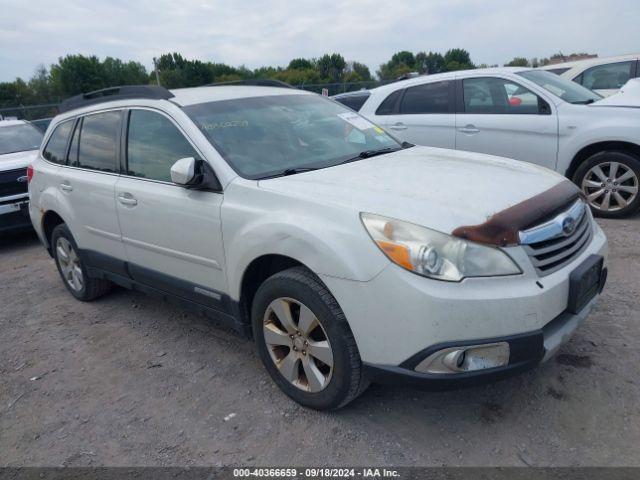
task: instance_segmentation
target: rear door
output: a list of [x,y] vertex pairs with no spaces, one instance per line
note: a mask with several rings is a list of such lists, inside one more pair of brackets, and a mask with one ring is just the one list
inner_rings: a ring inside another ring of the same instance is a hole
[[137,108],[129,110],[125,135],[123,173],[116,186],[116,199],[118,216],[128,259],[130,275],[137,281],[202,304],[222,310],[226,309],[222,292],[226,291],[220,215],[223,195],[215,192],[189,189],[171,183],[170,168],[177,160],[187,157],[204,158],[174,120],[158,110]]
[[68,212],[69,217],[65,218],[80,249],[84,251],[89,264],[119,273],[123,273],[125,254],[121,239],[115,206],[114,192],[119,173],[119,148],[121,125],[123,112],[119,110],[110,110],[86,115],[77,120],[69,149],[67,164],[59,169],[59,200],[66,205],[61,211]]
[[455,82],[451,80],[421,84],[404,89],[394,105],[394,110],[380,117],[376,117],[375,121],[383,124],[402,140],[421,145],[455,149]]
[[487,76],[458,79],[458,111],[456,117],[456,149],[502,156],[533,163],[554,169],[556,165],[558,142],[558,126],[555,108],[542,98],[518,82],[504,78]]

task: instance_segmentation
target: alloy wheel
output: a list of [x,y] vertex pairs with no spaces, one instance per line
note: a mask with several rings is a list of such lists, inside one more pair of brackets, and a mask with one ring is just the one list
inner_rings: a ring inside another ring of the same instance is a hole
[[626,165],[618,162],[611,161],[598,164],[593,167],[587,172],[583,178],[581,186],[582,190],[586,196],[589,204],[597,210],[608,212],[612,212],[620,210],[626,207],[634,201],[638,193],[639,181],[634,171]]
[[281,375],[289,382],[303,391],[314,393],[320,392],[329,384],[333,371],[333,354],[327,334],[316,316],[307,306],[292,298],[281,297],[272,301],[266,309],[263,319],[263,333],[265,342],[271,358]]
[[63,277],[71,289],[77,292],[81,291],[84,285],[84,280],[79,258],[70,242],[65,237],[58,237],[56,244],[56,257]]

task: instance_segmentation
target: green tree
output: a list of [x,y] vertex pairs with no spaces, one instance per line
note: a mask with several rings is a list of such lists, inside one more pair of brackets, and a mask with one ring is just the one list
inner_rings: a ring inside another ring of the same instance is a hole
[[346,66],[346,62],[343,56],[334,52],[333,54],[325,54],[316,61],[318,72],[321,78],[329,82],[334,82],[336,83],[341,81]]
[[416,64],[416,58],[412,52],[408,51],[401,51],[394,54],[389,61],[381,65],[377,73],[381,80],[393,80],[404,74],[414,71]]
[[514,57],[511,61],[503,65],[506,67],[526,67],[530,66],[528,59],[524,57]]
[[71,96],[76,94],[100,89],[106,86],[103,76],[103,72],[100,61],[97,56],[72,55],[68,55],[62,58],[59,58],[58,63],[51,66],[50,73],[52,87],[63,96]]
[[291,60],[286,70],[309,70],[315,68],[314,62],[310,60],[302,58],[296,58]]
[[439,53],[430,51],[428,54],[424,52],[420,52],[416,55],[415,60],[417,71],[421,74],[431,74],[440,73],[444,71],[445,65],[445,61],[443,56]]
[[444,71],[450,71],[470,69],[476,68],[475,67],[471,60],[469,52],[463,49],[458,48],[454,48],[447,51],[444,55]]

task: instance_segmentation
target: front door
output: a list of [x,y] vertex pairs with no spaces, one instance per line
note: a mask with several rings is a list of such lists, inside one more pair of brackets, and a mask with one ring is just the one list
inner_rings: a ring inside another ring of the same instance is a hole
[[558,145],[558,128],[556,114],[549,103],[523,86],[511,80],[495,77],[464,78],[459,81],[459,91],[462,98],[456,118],[456,149],[506,157],[529,162],[555,169]]
[[170,168],[178,160],[185,157],[203,158],[173,120],[158,111],[147,109],[131,109],[128,114],[125,173],[118,180],[115,190],[118,217],[129,264],[129,273],[136,281],[204,305],[225,310],[226,279],[224,273],[224,259],[220,219],[222,199],[222,193],[189,189],[171,183]]

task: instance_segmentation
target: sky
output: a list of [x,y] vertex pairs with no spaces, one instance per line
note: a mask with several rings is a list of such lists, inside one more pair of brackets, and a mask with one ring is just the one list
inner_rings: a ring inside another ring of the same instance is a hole
[[0,81],[10,81],[18,77],[29,79],[39,65],[48,66],[62,56],[77,53],[139,61],[151,70],[153,56],[176,51],[187,57],[252,68],[269,65],[286,66],[290,59],[298,57],[312,58],[327,53],[339,52],[348,60],[356,60],[367,64],[373,73],[398,50],[445,52],[448,48],[466,48],[475,64],[503,64],[516,56],[547,57],[559,51],[567,54],[576,51],[594,53],[603,56],[640,52],[640,0],[336,0],[329,2],[305,0],[226,0],[0,0]]

